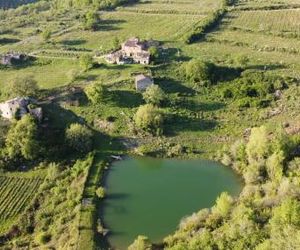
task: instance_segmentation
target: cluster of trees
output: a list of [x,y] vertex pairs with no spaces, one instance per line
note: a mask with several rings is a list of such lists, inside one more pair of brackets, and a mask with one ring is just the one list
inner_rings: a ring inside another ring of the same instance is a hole
[[24,161],[32,160],[36,159],[39,155],[40,151],[38,136],[38,127],[34,118],[29,115],[24,115],[21,120],[13,122],[8,132],[6,137],[4,146],[0,150],[0,168],[6,170],[13,170],[16,166]]
[[215,65],[209,62],[200,60],[198,59],[193,59],[188,62],[183,64],[180,69],[180,73],[184,76],[187,81],[192,83],[196,86],[207,86],[211,85],[214,79],[214,77]]
[[100,21],[99,13],[97,11],[91,10],[86,13],[83,18],[83,28],[87,30],[93,30],[93,31],[97,30],[98,26],[98,25]]
[[264,107],[268,105],[277,96],[273,94],[277,91],[281,91],[287,88],[290,80],[285,78],[274,75],[267,74],[263,72],[249,72],[245,71],[240,78],[234,80],[232,84],[224,89],[222,94],[224,98],[232,98],[237,100],[238,106],[242,108],[253,107]]
[[152,84],[154,85],[149,86],[143,94],[143,98],[146,104],[139,107],[136,113],[134,118],[136,126],[143,130],[151,133],[157,135],[161,135],[163,132],[164,115],[160,107],[166,99],[166,95],[162,89],[158,85]]
[[231,166],[243,176],[245,183],[243,190],[238,198],[234,198],[223,192],[216,201],[215,205],[210,209],[204,209],[182,220],[176,233],[164,239],[165,249],[173,250],[184,249],[255,249],[259,250],[278,249],[299,249],[300,235],[300,202],[299,198],[300,188],[300,157],[299,153],[300,137],[287,135],[282,129],[276,131],[263,127],[253,128],[248,141],[240,140],[233,145],[223,157],[223,162]]

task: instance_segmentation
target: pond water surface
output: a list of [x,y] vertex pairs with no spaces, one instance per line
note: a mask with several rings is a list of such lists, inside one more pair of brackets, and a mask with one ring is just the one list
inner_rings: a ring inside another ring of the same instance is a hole
[[102,208],[102,216],[106,227],[110,228],[110,233],[108,239],[110,244],[117,249],[126,249],[138,235],[146,235],[154,242],[159,242],[166,236],[174,231],[183,217],[204,208],[212,207],[217,197],[221,192],[225,191],[234,196],[239,194],[242,184],[237,175],[229,168],[225,167],[218,163],[212,161],[200,160],[190,160],[158,159],[143,157],[127,158],[124,160],[116,162],[110,168],[106,181],[107,195]]

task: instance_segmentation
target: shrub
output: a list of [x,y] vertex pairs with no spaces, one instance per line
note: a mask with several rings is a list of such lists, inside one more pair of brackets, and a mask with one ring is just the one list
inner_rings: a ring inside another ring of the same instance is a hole
[[159,109],[154,106],[150,104],[145,104],[147,105],[140,106],[137,111],[135,117],[134,116],[135,123],[138,127],[144,130],[158,135],[162,133],[163,117]]
[[84,153],[89,152],[92,148],[92,137],[93,135],[91,130],[89,130],[86,126],[76,123],[74,123],[70,125],[70,127],[66,129],[65,135],[66,141],[70,147],[74,149],[79,152]]
[[183,65],[185,66],[184,67],[184,74],[187,80],[193,83],[194,83],[206,86],[206,85],[210,85],[213,78],[213,71],[214,65],[208,62],[203,61],[195,59],[194,59]]
[[97,194],[98,198],[103,199],[105,196],[105,188],[103,187],[98,187],[96,191],[96,196]]
[[95,83],[86,87],[84,90],[85,93],[90,102],[94,103],[92,104],[100,103],[105,97],[107,93],[106,87],[100,84]]
[[94,64],[93,63],[93,59],[91,55],[85,54],[81,56],[79,61],[81,68],[85,71],[86,71],[92,68]]
[[51,239],[51,234],[44,232],[43,233],[39,233],[36,237],[36,242],[39,244],[43,245],[48,243]]
[[153,85],[149,86],[143,94],[143,99],[144,99],[146,103],[155,105],[159,106],[165,98],[165,94],[161,88],[157,85],[151,84]]

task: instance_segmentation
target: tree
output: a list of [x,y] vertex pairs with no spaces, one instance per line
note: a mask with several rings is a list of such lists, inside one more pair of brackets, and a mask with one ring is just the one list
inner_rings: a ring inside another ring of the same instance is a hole
[[13,80],[10,89],[12,98],[13,97],[23,97],[27,96],[31,97],[35,97],[38,95],[39,89],[36,80],[34,80],[32,76],[26,76],[24,77],[18,77]]
[[142,129],[150,132],[156,134],[162,134],[163,117],[159,109],[155,107],[151,104],[145,104],[147,105],[140,106],[134,118],[137,126]]
[[86,95],[90,102],[94,103],[92,104],[100,103],[105,97],[107,93],[107,91],[106,87],[100,84],[95,83],[88,86],[84,89]]
[[75,150],[81,153],[85,153],[90,151],[92,148],[92,137],[93,135],[91,130],[89,130],[86,126],[76,123],[72,123],[69,128],[66,129],[65,136],[66,140],[69,146]]
[[213,208],[213,213],[216,213],[222,216],[222,217],[226,217],[228,214],[233,204],[233,200],[231,196],[228,193],[224,192],[217,198],[216,203],[216,204]]
[[94,63],[93,64],[93,59],[91,55],[85,54],[81,56],[80,59],[79,63],[80,63],[81,68],[85,71],[86,71],[92,68]]
[[258,162],[262,160],[268,155],[270,147],[269,146],[268,135],[267,130],[265,126],[260,126],[262,127],[254,128],[251,130],[251,134],[249,138],[249,142],[247,143],[246,150],[247,155],[249,163],[254,162]]
[[208,85],[210,84],[212,79],[213,79],[212,74],[213,68],[213,64],[212,64],[208,62],[202,61],[195,59],[193,59],[184,65],[184,71],[186,79],[191,82],[194,83],[202,85]]
[[98,11],[90,10],[92,11],[88,11],[85,15],[83,20],[84,24],[83,22],[84,29],[89,30],[96,30],[99,22],[99,16],[97,12]]
[[38,128],[35,121],[33,117],[29,115],[24,115],[22,119],[13,124],[13,125],[9,131],[6,140],[6,147],[8,154],[10,158],[15,158],[22,157],[27,160],[31,160],[36,158],[38,154],[39,149],[38,145],[37,136]]
[[135,240],[128,248],[128,250],[151,250],[152,248],[151,243],[148,238],[149,237],[139,235]]
[[49,41],[50,37],[51,39],[51,34],[52,34],[50,30],[49,29],[45,29],[41,34],[44,41],[47,41],[45,42]]
[[151,58],[155,59],[159,57],[159,51],[157,47],[155,46],[151,46],[148,51],[149,51]]
[[165,94],[161,88],[157,85],[151,84],[153,85],[149,86],[143,94],[143,99],[144,99],[146,103],[155,105],[159,106],[161,103],[165,98]]
[[113,46],[114,50],[118,50],[120,47],[120,39],[119,41],[118,37],[114,37],[113,44]]
[[283,151],[279,151],[274,153],[267,159],[266,163],[266,167],[269,178],[274,181],[280,181],[283,174],[283,167],[284,155]]

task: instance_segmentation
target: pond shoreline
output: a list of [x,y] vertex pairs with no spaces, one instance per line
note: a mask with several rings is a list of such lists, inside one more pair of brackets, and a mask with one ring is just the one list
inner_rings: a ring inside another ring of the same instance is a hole
[[[111,174],[111,168],[116,164],[123,162],[125,162],[133,158],[143,158],[143,157],[130,154],[128,155],[122,155],[122,160],[109,160],[109,166],[104,171],[101,180],[102,185],[108,192],[108,196],[103,200],[99,206],[98,212],[97,213],[101,220],[101,223],[104,227],[109,229],[110,231],[107,236],[104,237],[105,240],[110,246],[114,244],[112,244],[109,239],[113,234],[113,230],[110,226],[110,224],[107,220],[105,213],[105,202],[107,202],[109,198],[110,187],[108,182],[109,174]],[[222,166],[222,169],[228,170],[233,174],[240,184],[240,191],[242,190],[243,184],[240,177],[233,169],[218,162],[214,161],[199,159],[191,159],[191,160],[179,158],[171,159],[168,158],[166,159],[144,157],[147,159],[150,159],[150,161],[166,161],[187,162],[197,162],[201,161],[206,164],[213,164],[217,166]],[[196,210],[192,211],[196,212],[202,208],[197,206]],[[176,221],[176,226],[178,225],[179,221],[180,220]],[[190,214],[186,214],[183,216],[187,216]],[[166,238],[167,235],[162,236]],[[173,228],[174,231],[177,228]]]

